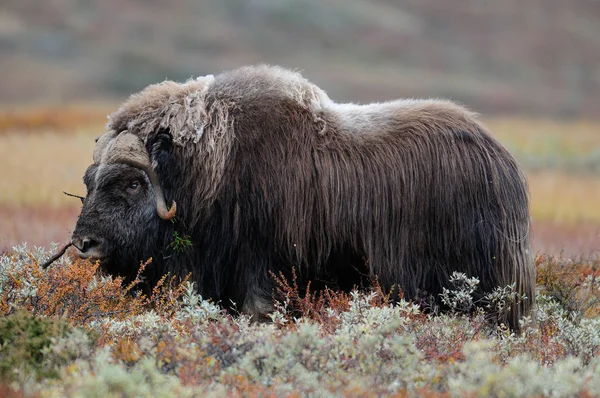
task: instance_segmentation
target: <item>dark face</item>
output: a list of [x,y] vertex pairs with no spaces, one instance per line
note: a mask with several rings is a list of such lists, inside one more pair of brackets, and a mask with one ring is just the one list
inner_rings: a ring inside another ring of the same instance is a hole
[[78,250],[80,257],[101,260],[102,267],[112,274],[126,276],[136,271],[140,263],[151,257],[158,243],[158,233],[161,220],[157,215],[155,195],[147,175],[141,170],[133,166],[118,163],[114,164],[92,165],[86,170],[84,179],[87,189],[87,194],[71,241]]

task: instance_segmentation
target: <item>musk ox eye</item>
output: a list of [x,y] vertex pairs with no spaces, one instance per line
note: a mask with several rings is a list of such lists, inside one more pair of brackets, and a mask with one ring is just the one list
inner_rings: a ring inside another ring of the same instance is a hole
[[134,194],[138,192],[141,186],[140,182],[137,179],[127,186],[127,187],[126,191],[130,194]]

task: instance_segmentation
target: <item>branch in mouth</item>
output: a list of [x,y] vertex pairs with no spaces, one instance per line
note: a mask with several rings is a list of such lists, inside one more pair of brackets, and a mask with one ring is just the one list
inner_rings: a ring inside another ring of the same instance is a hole
[[73,243],[69,242],[63,246],[57,253],[52,256],[45,262],[41,264],[42,268],[45,269],[62,256],[63,256],[66,251],[72,244]]
[[78,195],[68,193],[64,191],[63,190],[63,194],[64,194],[71,197],[79,198],[82,204],[83,204],[83,203],[85,199],[86,198]]

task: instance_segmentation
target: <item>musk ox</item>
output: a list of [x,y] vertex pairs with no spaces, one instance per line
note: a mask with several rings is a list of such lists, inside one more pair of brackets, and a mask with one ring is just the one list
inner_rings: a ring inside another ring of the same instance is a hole
[[190,272],[200,294],[226,304],[236,302],[237,309],[259,317],[272,309],[273,281],[271,272],[289,276],[294,268],[301,286],[310,281],[336,289],[349,290],[376,277],[383,288],[399,285],[407,298],[418,298],[424,293],[437,297],[455,270],[481,279],[478,295],[513,283],[527,298],[500,319],[517,328],[517,319],[532,307],[534,296],[534,270],[529,248],[529,219],[527,182],[514,159],[469,111],[451,102],[439,100],[400,100],[364,105],[334,103],[322,90],[297,73],[282,68],[261,65],[246,67],[181,83],[167,81],[153,85],[134,95],[109,117],[106,133],[97,139],[92,164],[84,174],[87,193],[72,239],[81,257],[97,259],[108,273],[132,279],[141,261],[153,257],[144,275],[150,286],[166,273],[182,276]]

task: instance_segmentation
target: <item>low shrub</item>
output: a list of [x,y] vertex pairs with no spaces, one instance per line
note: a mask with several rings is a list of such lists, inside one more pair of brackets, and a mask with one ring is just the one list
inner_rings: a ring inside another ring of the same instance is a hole
[[23,308],[13,313],[0,319],[0,377],[9,381],[24,380],[31,376],[37,379],[52,378],[58,375],[57,369],[47,366],[48,349],[56,340],[65,336],[72,330],[64,320],[60,320],[32,315]]
[[594,261],[573,261],[560,258],[538,257],[538,279],[537,310],[523,320],[519,336],[489,320],[489,316],[515,297],[509,285],[485,300],[474,300],[471,293],[477,281],[466,275],[456,275],[442,298],[452,310],[441,314],[421,312],[417,305],[375,290],[347,292],[300,290],[294,281],[276,277],[275,310],[269,322],[258,322],[242,314],[231,315],[198,295],[189,281],[166,278],[147,296],[135,291],[136,282],[124,287],[122,281],[101,274],[94,263],[65,258],[44,272],[36,265],[48,255],[44,250],[21,246],[0,258],[0,309],[5,316],[0,324],[0,363],[9,393],[42,396],[142,396],[223,397],[262,396],[415,396],[436,397],[459,396],[597,396],[600,389],[600,355],[597,272]]

